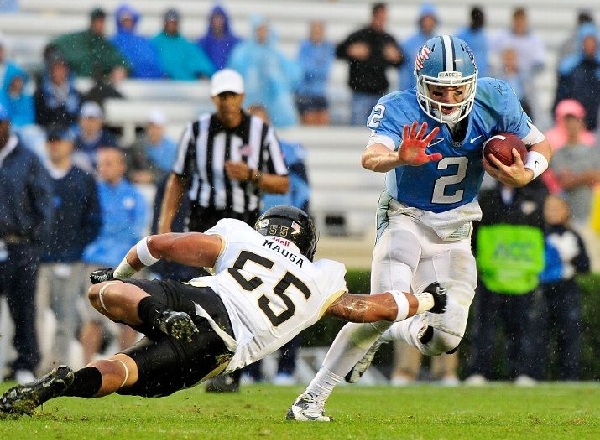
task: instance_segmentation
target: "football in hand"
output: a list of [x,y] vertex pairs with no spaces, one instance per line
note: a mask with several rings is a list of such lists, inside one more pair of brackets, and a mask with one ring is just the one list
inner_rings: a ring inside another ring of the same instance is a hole
[[492,166],[496,166],[488,159],[488,154],[493,154],[497,159],[505,165],[510,166],[514,163],[514,157],[512,151],[513,147],[517,150],[522,160],[525,161],[525,156],[527,152],[527,148],[521,139],[513,133],[501,133],[493,136],[486,141],[483,148],[483,156]]

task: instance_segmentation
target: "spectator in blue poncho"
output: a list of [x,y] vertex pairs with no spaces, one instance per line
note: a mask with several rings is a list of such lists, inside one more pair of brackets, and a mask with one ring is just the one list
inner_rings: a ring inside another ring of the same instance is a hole
[[239,72],[244,77],[245,91],[245,102],[260,104],[266,107],[275,127],[282,128],[296,125],[298,121],[294,101],[294,92],[300,81],[301,70],[298,64],[287,57],[277,46],[277,36],[264,16],[255,15],[251,18],[252,32],[250,38],[236,46],[230,57],[229,67]]
[[0,85],[3,89],[7,87],[6,79],[10,76],[11,72],[24,70],[20,66],[13,62],[7,59],[6,54],[7,52],[5,47],[6,43],[4,36],[0,34]]
[[437,29],[439,22],[437,10],[433,4],[425,3],[420,6],[417,24],[418,28],[416,32],[405,40],[401,45],[406,58],[409,62],[402,64],[399,69],[399,83],[398,90],[404,90],[409,89],[416,86],[416,78],[414,74],[414,60],[418,52],[427,40],[437,35]]
[[149,39],[136,33],[137,26],[140,18],[140,14],[136,9],[124,3],[115,10],[116,33],[112,36],[110,40],[128,62],[131,66],[130,77],[136,79],[159,79],[166,77],[161,67],[156,47],[151,43]]
[[218,71],[226,67],[231,53],[235,46],[243,40],[235,35],[230,28],[230,18],[223,6],[217,5],[212,8],[208,21],[207,30],[205,35],[197,40],[197,45],[207,54]]
[[176,80],[191,81],[196,80],[202,77],[209,78],[216,70],[213,64],[204,51],[181,35],[179,28],[180,20],[180,15],[178,11],[174,9],[168,9],[164,15],[164,26],[162,31],[152,38],[152,42],[157,49],[162,69],[170,79]]
[[12,69],[5,74],[3,87],[0,94],[0,102],[7,110],[9,114],[11,122],[11,126],[16,129],[19,129],[33,124],[35,119],[34,112],[34,103],[32,94],[27,90],[26,86],[29,80],[29,76],[24,70],[18,69]]

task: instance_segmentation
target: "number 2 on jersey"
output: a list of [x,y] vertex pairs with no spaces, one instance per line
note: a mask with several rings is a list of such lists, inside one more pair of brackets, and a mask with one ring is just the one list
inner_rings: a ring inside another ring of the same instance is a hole
[[383,119],[385,111],[385,106],[381,104],[376,104],[378,105],[375,105],[369,118],[367,125],[370,128],[375,128],[379,127],[379,126],[381,119]]
[[437,167],[439,169],[447,169],[451,166],[457,166],[456,173],[454,174],[443,176],[436,180],[431,201],[434,203],[447,204],[456,203],[462,200],[464,192],[463,189],[456,190],[454,194],[449,195],[445,194],[447,186],[458,184],[465,178],[467,173],[468,159],[465,157],[449,157],[439,160]]

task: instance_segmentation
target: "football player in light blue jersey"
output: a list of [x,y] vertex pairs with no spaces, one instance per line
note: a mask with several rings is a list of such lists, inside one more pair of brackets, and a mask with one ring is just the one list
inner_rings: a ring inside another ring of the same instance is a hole
[[[293,404],[290,412],[295,420],[330,421],[324,413],[325,402],[334,388],[345,377],[348,382],[355,382],[370,364],[381,341],[400,339],[429,356],[455,351],[465,332],[469,308],[476,288],[476,264],[471,249],[472,222],[482,219],[477,197],[485,171],[502,183],[516,187],[524,186],[544,172],[551,157],[551,148],[544,136],[522,109],[514,92],[506,82],[491,78],[477,78],[477,67],[470,49],[462,39],[442,34],[427,41],[415,58],[416,88],[394,92],[381,98],[373,109],[366,125],[372,130],[367,146],[362,155],[362,166],[375,172],[386,173],[385,188],[380,198],[377,216],[377,240],[373,253],[371,292],[393,289],[416,291],[432,282],[438,282],[447,291],[448,305],[445,313],[436,315],[426,313],[399,323],[347,324],[337,336],[315,378]],[[523,161],[513,148],[514,164],[508,167],[491,155],[492,166],[481,156],[486,139],[503,132],[515,133],[524,141],[529,151]]]

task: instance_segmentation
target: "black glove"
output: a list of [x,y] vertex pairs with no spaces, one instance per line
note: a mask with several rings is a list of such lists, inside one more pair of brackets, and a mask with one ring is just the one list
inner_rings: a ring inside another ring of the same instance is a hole
[[424,292],[430,293],[433,297],[435,305],[428,311],[431,313],[440,314],[446,312],[446,289],[442,287],[439,283],[435,282],[436,283],[432,283],[424,289]]
[[96,284],[115,279],[113,278],[113,268],[101,268],[96,270],[95,270],[90,273],[90,280],[92,284]]

